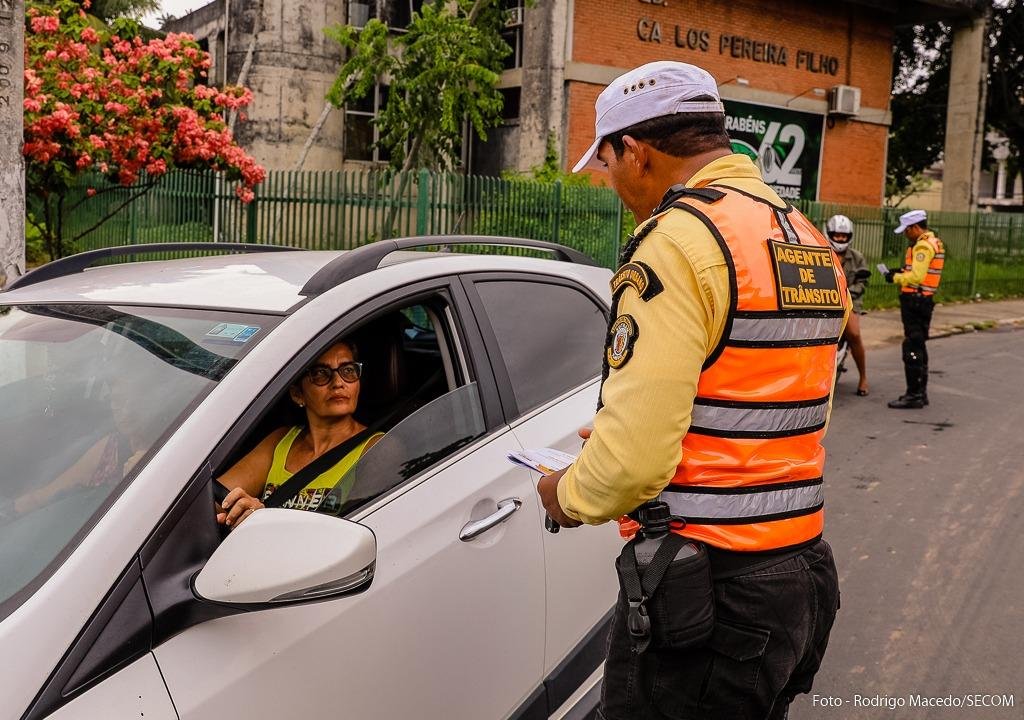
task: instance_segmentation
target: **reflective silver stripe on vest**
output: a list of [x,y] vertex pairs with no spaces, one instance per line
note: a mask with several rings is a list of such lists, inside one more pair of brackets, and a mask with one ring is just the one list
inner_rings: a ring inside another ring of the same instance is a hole
[[749,343],[771,343],[791,341],[807,341],[833,339],[838,338],[842,327],[842,317],[825,318],[813,317],[769,318],[744,318],[734,318],[729,337],[730,341]]
[[828,398],[826,397],[809,406],[793,407],[766,407],[753,404],[749,406],[730,407],[702,404],[701,399],[697,398],[693,407],[690,430],[698,433],[702,430],[729,435],[737,433],[767,434],[796,434],[823,425],[826,420],[828,408]]
[[803,511],[811,511],[823,506],[823,483],[773,490],[768,486],[763,486],[752,492],[724,493],[683,492],[667,490],[661,493],[658,499],[668,504],[672,514],[687,519],[693,518],[720,521],[741,519],[753,522],[762,517],[785,515],[797,516]]

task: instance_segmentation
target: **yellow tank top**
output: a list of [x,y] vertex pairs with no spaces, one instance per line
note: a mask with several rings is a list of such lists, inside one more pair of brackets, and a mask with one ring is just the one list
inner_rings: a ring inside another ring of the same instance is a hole
[[[375,433],[353,449],[336,464],[318,476],[302,489],[296,496],[285,503],[282,507],[303,510],[315,510],[326,495],[359,460],[368,443],[382,437],[384,433]],[[268,497],[294,474],[285,468],[285,463],[293,443],[303,429],[301,426],[293,426],[275,447],[272,464],[260,499],[265,502]]]

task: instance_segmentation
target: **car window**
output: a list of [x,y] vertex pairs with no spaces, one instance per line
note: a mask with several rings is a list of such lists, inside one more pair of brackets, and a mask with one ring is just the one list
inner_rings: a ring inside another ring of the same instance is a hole
[[346,516],[368,503],[441,462],[485,433],[486,428],[476,383],[469,383],[433,400],[404,419],[363,455],[358,464],[349,471],[325,497],[318,510],[331,515]]
[[60,561],[116,495],[145,464],[151,454],[197,402],[279,321],[265,316],[210,311],[64,304],[0,307],[0,454],[5,468],[0,478],[0,618],[12,610]]
[[475,283],[494,332],[508,372],[519,411],[525,412],[599,375],[607,325],[604,311],[587,295],[569,286],[543,282],[494,280]]
[[[309,483],[287,507],[312,510],[320,506],[332,515],[346,514],[430,468],[485,432],[486,425],[477,386],[468,375],[451,305],[446,294],[436,293],[409,303],[390,307],[347,330],[317,343],[320,353],[341,341],[356,347],[362,370],[358,400],[352,415],[360,423],[384,435],[357,460],[351,471],[341,477],[336,493],[322,483],[351,460],[347,457]],[[250,431],[248,437],[224,466],[228,467],[272,430],[285,426],[302,430],[308,422],[308,409],[300,409],[286,392]],[[265,498],[277,490],[269,476],[264,487]],[[293,368],[281,386],[292,387],[296,379]]]

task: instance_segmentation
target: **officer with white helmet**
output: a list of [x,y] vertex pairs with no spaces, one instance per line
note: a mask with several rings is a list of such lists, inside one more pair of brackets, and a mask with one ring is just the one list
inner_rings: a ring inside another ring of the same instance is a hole
[[846,215],[836,214],[829,218],[826,224],[826,233],[830,244],[840,259],[852,301],[852,312],[849,317],[843,336],[846,341],[858,369],[859,379],[856,394],[860,396],[868,396],[868,387],[866,371],[866,357],[859,326],[859,316],[865,313],[862,300],[870,274],[867,262],[863,254],[851,247],[854,231],[853,222]]

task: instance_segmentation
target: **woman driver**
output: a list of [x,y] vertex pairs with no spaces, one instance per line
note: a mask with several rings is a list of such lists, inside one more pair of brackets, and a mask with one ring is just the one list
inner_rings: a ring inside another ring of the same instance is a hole
[[[256,510],[264,507],[264,501],[291,476],[328,451],[363,431],[366,427],[354,418],[359,396],[362,365],[357,359],[357,349],[353,344],[342,341],[333,345],[318,358],[289,389],[290,399],[306,412],[306,425],[274,430],[217,480],[229,489],[216,520],[230,527],[236,526]],[[335,465],[315,478],[282,507],[315,510],[323,498],[358,460],[364,452],[382,437],[384,433],[376,433],[352,450]]]

